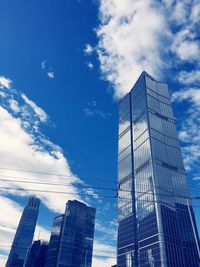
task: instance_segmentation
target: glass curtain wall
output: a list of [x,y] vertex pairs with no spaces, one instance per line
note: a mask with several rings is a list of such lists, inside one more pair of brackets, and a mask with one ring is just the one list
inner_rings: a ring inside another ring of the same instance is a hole
[[119,108],[119,132],[118,155],[118,218],[119,222],[118,233],[118,267],[149,267],[153,266],[157,267],[195,267],[199,266],[199,257],[197,251],[197,245],[195,241],[195,233],[198,240],[195,221],[188,190],[187,179],[185,172],[173,114],[168,89],[166,84],[157,82],[151,77],[147,73],[143,72],[130,93],[125,96],[120,103]]
[[6,265],[6,267],[23,267],[32,243],[33,238],[36,224],[38,216],[40,201],[38,198],[32,197],[30,198],[29,198],[28,202],[23,212],[16,232],[15,236]]

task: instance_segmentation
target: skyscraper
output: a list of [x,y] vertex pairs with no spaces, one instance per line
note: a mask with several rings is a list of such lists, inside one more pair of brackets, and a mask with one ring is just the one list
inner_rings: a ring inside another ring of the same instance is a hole
[[95,215],[95,208],[90,207],[85,204],[75,200],[76,201],[67,201],[66,207],[65,214],[59,216],[54,219],[49,246],[45,267],[91,267],[92,262],[93,242],[94,233]]
[[47,251],[48,247],[48,242],[40,240],[36,240],[38,241],[34,241],[32,245],[30,250],[29,251],[25,266],[26,267],[44,267],[46,256]]
[[199,240],[193,211],[188,188],[187,179],[185,172],[173,114],[167,85],[156,81],[145,72],[143,72],[130,92],[121,101],[119,107],[119,129],[118,152],[118,194],[119,198],[118,205],[118,240],[117,267],[199,267]]
[[6,265],[6,267],[23,267],[24,262],[27,256],[27,253],[30,248],[34,234],[36,224],[38,215],[39,209],[40,200],[38,198],[32,197],[30,198],[29,198],[28,202],[23,212],[16,232],[12,245],[8,259]]

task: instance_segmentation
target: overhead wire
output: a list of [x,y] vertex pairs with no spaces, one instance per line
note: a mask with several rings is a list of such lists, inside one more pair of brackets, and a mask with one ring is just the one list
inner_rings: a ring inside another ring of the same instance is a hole
[[[22,188],[18,188],[6,187],[0,186],[0,189],[2,189],[16,191],[26,191],[42,193],[49,193],[58,194],[75,195],[89,195],[91,194],[84,193],[80,193],[78,192],[74,193],[72,192],[58,191],[42,190],[38,189]],[[196,200],[200,200],[200,196],[193,197],[189,197],[180,195],[174,194],[169,195],[160,193],[147,192],[135,191],[135,193],[144,194],[139,197],[146,195],[160,196],[171,197],[175,197],[185,199]],[[113,196],[107,195],[98,195],[99,197],[112,198],[128,199],[132,199],[130,198],[121,197],[117,195]],[[126,189],[124,192],[127,192]],[[131,191],[127,191],[130,192],[131,194]],[[121,191],[122,193],[123,191],[123,190]],[[145,201],[144,199],[143,201]]]
[[[93,256],[98,257],[112,258],[116,258],[117,257],[105,255],[95,254],[93,254]],[[5,249],[13,247],[11,246],[13,245],[6,246],[8,245],[3,245],[3,247],[0,243],[0,249],[5,248]],[[94,253],[106,253],[106,251],[97,250],[93,250]],[[25,249],[25,248],[18,246],[14,246],[17,248]],[[116,252],[111,252],[109,253],[113,254]]]

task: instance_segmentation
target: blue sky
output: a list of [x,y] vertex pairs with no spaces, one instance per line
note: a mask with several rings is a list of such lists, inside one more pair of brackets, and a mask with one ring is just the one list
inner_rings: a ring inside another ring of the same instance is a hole
[[[118,100],[129,91],[141,72],[145,70],[157,79],[168,83],[173,99],[173,104],[192,195],[199,196],[199,184],[200,174],[198,169],[200,152],[200,123],[198,114],[200,110],[200,93],[199,89],[200,77],[199,63],[200,47],[199,40],[200,6],[199,1],[191,0],[176,1],[172,0],[142,0],[138,1],[126,0],[101,0],[97,1],[87,0],[44,0],[39,2],[20,0],[16,2],[8,0],[1,1],[0,34],[1,38],[0,47],[0,147],[1,165],[0,174],[3,178],[19,180],[44,181],[68,184],[63,187],[9,182],[0,180],[1,186],[27,189],[20,191],[1,190],[0,212],[6,215],[0,221],[1,238],[0,243],[0,266],[4,266],[9,247],[23,207],[32,192],[28,189],[63,191],[71,194],[65,195],[37,193],[42,200],[36,237],[48,238],[53,216],[64,210],[65,202],[69,199],[77,198],[97,207],[97,216],[95,246],[95,254],[114,257],[116,238],[116,199],[101,197],[102,195],[115,196],[114,190],[96,190],[91,187],[116,188],[117,162]],[[109,266],[116,261],[111,258],[94,257],[93,267]],[[50,175],[25,172],[21,170],[29,170],[55,174]],[[196,216],[200,219],[199,208],[195,208]],[[200,205],[196,200],[195,205]]]

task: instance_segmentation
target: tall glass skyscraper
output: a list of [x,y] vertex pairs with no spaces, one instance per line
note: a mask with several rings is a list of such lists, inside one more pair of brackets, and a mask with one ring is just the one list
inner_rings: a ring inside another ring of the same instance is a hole
[[185,172],[178,138],[167,85],[156,81],[145,72],[143,72],[130,92],[121,101],[119,107],[119,130],[118,153],[118,194],[119,198],[118,205],[118,240],[117,267],[198,267],[200,262],[199,259],[199,240],[187,182],[187,178]]
[[29,250],[31,246],[34,234],[36,224],[38,216],[40,201],[38,198],[32,197],[30,198],[29,198],[28,202],[22,214],[16,233],[13,241],[8,260],[7,259],[6,267],[23,267],[26,258]]
[[74,200],[76,201],[67,201],[66,207],[65,214],[57,217],[54,219],[49,246],[45,267],[91,267],[92,262],[93,242],[94,235],[95,215],[96,211],[95,208],[90,207],[81,202]]

